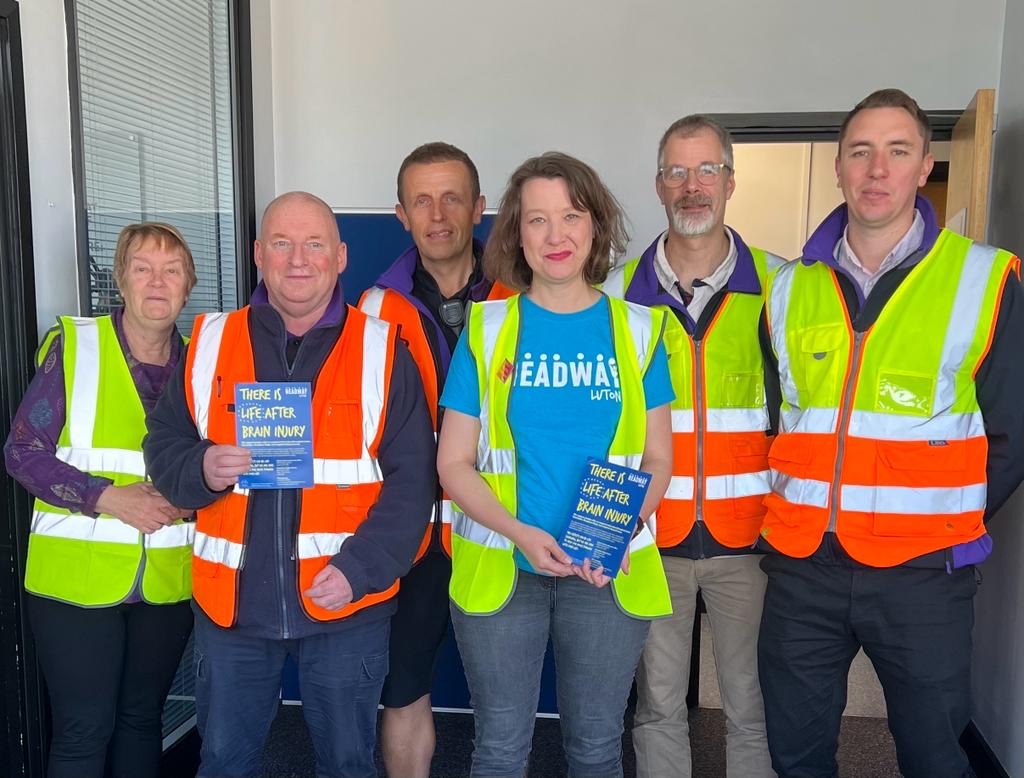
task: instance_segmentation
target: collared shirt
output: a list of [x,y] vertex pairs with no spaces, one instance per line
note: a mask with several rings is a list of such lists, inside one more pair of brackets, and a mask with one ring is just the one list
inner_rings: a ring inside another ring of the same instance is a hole
[[919,210],[915,210],[914,220],[909,230],[893,248],[873,274],[865,268],[857,257],[848,241],[848,225],[844,230],[842,235],[834,250],[835,259],[841,268],[846,271],[860,288],[866,298],[878,280],[887,272],[901,263],[922,246],[925,229],[924,220]]
[[738,253],[732,234],[729,230],[724,230],[730,244],[726,256],[713,273],[706,278],[694,280],[692,298],[687,300],[678,279],[667,258],[666,247],[668,230],[658,239],[654,265],[659,282],[666,291],[685,306],[692,319],[697,321],[707,303],[718,291],[726,286],[735,269]]

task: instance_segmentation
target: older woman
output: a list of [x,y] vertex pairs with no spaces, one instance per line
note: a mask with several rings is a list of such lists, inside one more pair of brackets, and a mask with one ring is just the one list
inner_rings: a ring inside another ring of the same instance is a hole
[[111,315],[92,318],[61,316],[41,348],[40,366],[16,414],[5,450],[7,471],[36,496],[25,579],[27,609],[41,667],[48,686],[53,717],[53,735],[49,755],[48,778],[101,778],[105,771],[116,778],[145,778],[159,774],[162,708],[192,626],[190,565],[192,525],[146,481],[141,449],[146,417],[181,359],[184,343],[174,324],[197,280],[191,253],[179,230],[167,224],[147,223],[127,226],[118,237],[113,273],[125,304]]
[[441,403],[446,408],[437,462],[442,484],[465,513],[453,523],[452,618],[470,689],[477,724],[472,776],[517,776],[525,773],[540,685],[542,662],[549,636],[554,643],[559,711],[570,776],[621,776],[621,738],[626,701],[651,619],[671,612],[663,570],[650,532],[645,526],[635,537],[621,571],[610,587],[605,570],[574,566],[555,540],[571,514],[578,483],[588,457],[605,458],[645,470],[654,476],[640,515],[648,518],[668,485],[671,455],[669,404],[672,394],[662,339],[663,314],[606,297],[592,286],[605,279],[612,250],[622,253],[626,240],[620,207],[590,167],[564,154],[549,153],[526,161],[512,174],[483,257],[487,274],[522,292],[506,301],[475,304],[454,356]]

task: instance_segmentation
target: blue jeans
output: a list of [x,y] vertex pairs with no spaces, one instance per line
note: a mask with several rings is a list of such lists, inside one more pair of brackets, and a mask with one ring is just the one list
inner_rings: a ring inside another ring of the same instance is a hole
[[217,626],[199,613],[195,627],[195,651],[197,723],[202,742],[199,778],[213,778],[257,776],[261,770],[263,746],[278,709],[282,670],[286,655],[292,655],[298,666],[304,717],[314,745],[317,775],[322,778],[376,778],[374,756],[377,705],[388,668],[389,619],[380,619],[340,632],[323,633],[292,640],[278,640],[250,637]]
[[469,616],[453,605],[452,619],[471,694],[476,731],[470,776],[524,776],[527,767],[540,688],[543,660],[549,635],[553,642],[561,727],[570,776],[593,778],[618,778],[622,777],[621,744],[624,712],[634,675],[649,628],[649,621],[626,616],[615,603],[610,585],[601,590],[576,577],[552,578],[519,571],[515,592],[503,610],[488,616]]

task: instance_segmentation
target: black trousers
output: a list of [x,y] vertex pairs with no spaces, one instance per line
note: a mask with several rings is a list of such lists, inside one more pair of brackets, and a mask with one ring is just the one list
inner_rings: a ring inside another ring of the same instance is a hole
[[848,667],[861,646],[876,670],[886,700],[889,727],[895,742],[899,766],[905,778],[960,778],[968,773],[968,760],[957,742],[969,721],[971,637],[976,580],[973,566],[953,571],[900,567],[883,569],[817,562],[769,553],[762,562],[768,581],[759,640],[759,672],[765,707],[768,740],[774,768],[780,778],[831,778],[837,774],[836,752],[841,717],[846,704]]
[[103,608],[84,608],[28,594],[28,614],[41,668],[49,691],[53,722],[53,735],[49,753],[47,778],[157,778],[162,748],[161,717],[163,705],[192,628],[192,612],[188,601],[169,605],[129,604]]

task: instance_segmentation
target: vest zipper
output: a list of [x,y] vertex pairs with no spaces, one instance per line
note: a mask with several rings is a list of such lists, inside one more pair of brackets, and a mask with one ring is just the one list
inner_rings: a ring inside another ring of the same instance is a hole
[[277,562],[277,572],[278,600],[280,604],[281,620],[281,628],[282,639],[289,639],[290,635],[287,613],[287,605],[285,599],[285,573],[283,560],[284,546],[282,542],[283,529],[283,499],[282,490],[278,489],[276,493],[275,540],[275,558]]
[[837,434],[837,452],[830,494],[830,501],[829,517],[826,532],[836,533],[837,523],[841,473],[849,422],[852,414],[852,396],[854,392],[862,354],[862,346],[866,333],[855,331],[850,373],[847,379],[843,394],[840,419]]
[[704,465],[703,456],[705,429],[705,400],[703,388],[703,339],[694,340],[695,357],[694,378],[695,395],[694,410],[694,419],[696,435],[696,470],[694,486],[695,513],[697,522],[703,522],[704,483],[703,485]]

